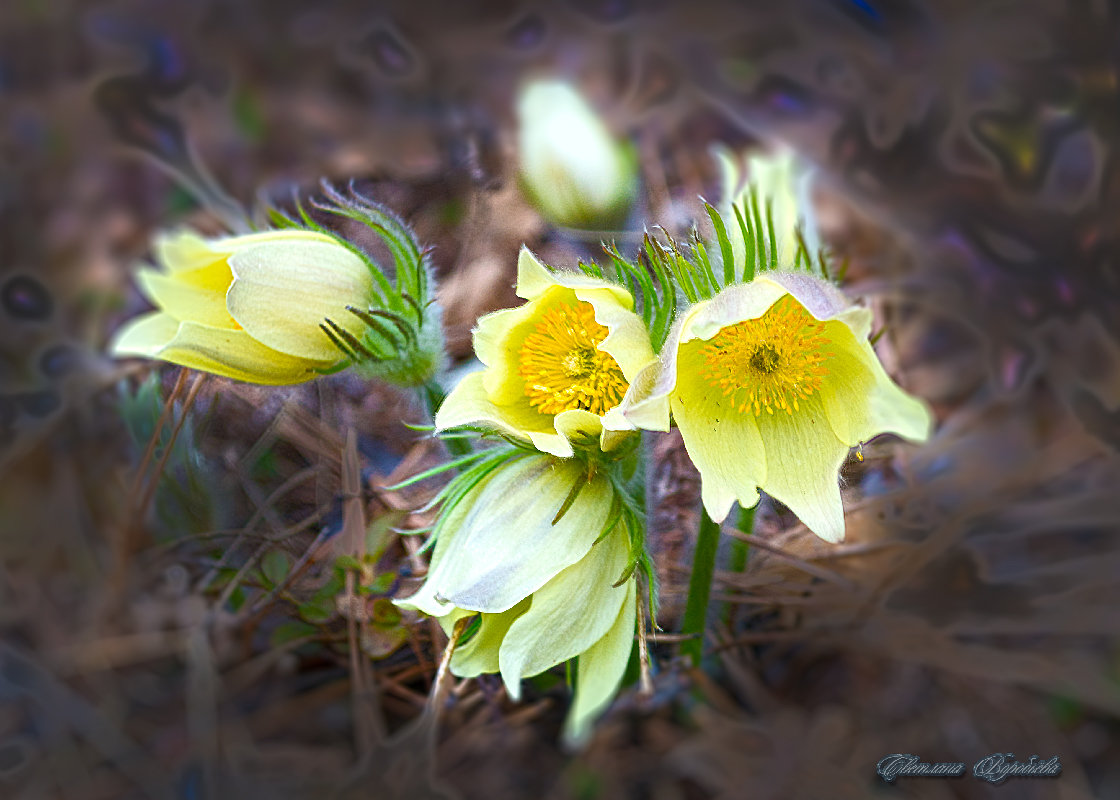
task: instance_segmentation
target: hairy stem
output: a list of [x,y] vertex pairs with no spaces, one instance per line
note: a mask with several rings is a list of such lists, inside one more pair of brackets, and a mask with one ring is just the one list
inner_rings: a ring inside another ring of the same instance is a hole
[[698,530],[694,556],[682,629],[682,634],[692,637],[682,643],[681,652],[690,658],[694,666],[699,666],[702,658],[704,641],[703,637],[709,604],[711,587],[719,541],[720,525],[712,520],[703,510]]

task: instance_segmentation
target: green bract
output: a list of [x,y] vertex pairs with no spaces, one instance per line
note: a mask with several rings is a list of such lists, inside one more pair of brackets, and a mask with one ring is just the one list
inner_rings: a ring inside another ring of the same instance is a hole
[[735,261],[740,263],[746,256],[748,241],[737,223],[739,217],[754,216],[761,199],[770,217],[775,234],[774,249],[775,264],[793,264],[801,246],[798,236],[799,226],[808,254],[816,254],[821,246],[812,213],[812,204],[807,202],[811,172],[792,150],[782,147],[775,152],[761,155],[753,154],[747,157],[746,184],[737,158],[722,146],[715,151],[722,173],[722,197],[720,211],[731,223],[727,231]]

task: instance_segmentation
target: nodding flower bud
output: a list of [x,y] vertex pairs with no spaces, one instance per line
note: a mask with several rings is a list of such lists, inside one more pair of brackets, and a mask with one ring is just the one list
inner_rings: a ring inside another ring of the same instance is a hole
[[605,124],[571,85],[559,80],[539,80],[525,85],[517,100],[517,113],[520,125],[519,140],[520,173],[523,186],[543,216],[553,223],[569,227],[602,229],[616,227],[625,220],[637,192],[636,161],[631,148],[615,140]]
[[303,226],[276,214],[279,229],[231,237],[204,238],[191,231],[179,231],[160,238],[154,248],[159,269],[143,268],[137,276],[142,289],[158,309],[130,322],[117,335],[111,349],[116,354],[150,357],[244,381],[262,384],[294,384],[353,365],[366,375],[409,386],[425,383],[440,366],[443,345],[437,307],[432,303],[427,263],[410,230],[389,211],[352,193],[347,198],[326,186],[328,201],[318,208],[368,224],[385,243],[396,263],[394,282],[364,252],[301,213]]
[[461,617],[478,615],[478,632],[454,652],[449,669],[461,678],[500,672],[510,697],[520,699],[521,681],[578,656],[576,690],[565,727],[565,741],[577,746],[587,741],[593,721],[603,712],[618,690],[634,643],[637,581],[633,574],[633,516],[618,512],[621,507],[614,485],[601,470],[591,475],[579,459],[557,459],[543,453],[495,449],[493,456],[460,474],[446,492],[447,498],[434,529],[435,547],[426,579],[414,594],[394,602],[436,616],[449,631]]

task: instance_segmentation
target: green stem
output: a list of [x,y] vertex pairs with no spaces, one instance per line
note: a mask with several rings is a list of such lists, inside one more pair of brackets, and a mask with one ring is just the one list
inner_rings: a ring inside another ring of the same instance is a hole
[[684,641],[681,646],[681,652],[690,658],[694,666],[700,666],[703,650],[703,633],[705,628],[720,532],[720,524],[712,520],[703,510],[698,531],[686,605],[682,627],[682,634],[695,636]]
[[[733,536],[730,543],[729,572],[740,573],[745,571],[749,555],[749,543]],[[749,508],[739,508],[736,526],[738,530],[748,534],[752,534],[757,504]],[[726,603],[723,609],[722,617],[725,624],[730,627],[732,623],[732,615],[735,607],[733,603]]]
[[[731,542],[730,572],[741,572],[745,570],[749,553],[749,543],[735,537]],[[755,512],[758,505],[748,508],[740,508],[737,520],[737,529],[746,534],[752,534],[754,526]]]
[[[429,418],[434,421],[436,412],[444,400],[446,395],[441,386],[434,379],[424,383],[420,388],[421,402],[425,405]],[[469,454],[473,451],[469,440],[460,438],[450,438],[442,441],[453,458],[458,458]]]

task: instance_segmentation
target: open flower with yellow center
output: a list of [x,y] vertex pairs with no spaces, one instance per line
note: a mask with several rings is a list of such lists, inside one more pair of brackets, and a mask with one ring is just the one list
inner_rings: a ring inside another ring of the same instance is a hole
[[[556,459],[540,453],[518,452],[474,482],[450,508],[443,508],[435,530],[436,542],[426,580],[415,594],[395,602],[437,617],[448,632],[462,616],[479,615],[476,631],[455,650],[449,668],[461,678],[500,672],[510,697],[519,699],[521,681],[578,656],[575,694],[564,732],[569,742],[580,743],[590,731],[590,725],[618,691],[633,645],[636,620],[636,583],[632,576],[615,586],[631,561],[626,518],[611,514],[617,506],[614,487],[602,472],[589,478],[586,465],[575,459]],[[580,487],[573,501],[570,496],[574,486]]]
[[724,520],[735,501],[748,508],[758,502],[760,488],[788,506],[815,534],[828,541],[843,540],[844,519],[837,472],[853,446],[887,431],[917,442],[928,437],[932,418],[924,404],[904,392],[886,374],[869,341],[871,312],[851,304],[836,287],[806,273],[768,273],[749,283],[729,286],[711,299],[697,303],[678,321],[663,351],[661,364],[644,377],[645,391],[626,406],[625,416],[640,428],[668,431],[670,411],[680,430],[688,453],[701,474],[703,503],[711,519]]
[[551,272],[527,249],[522,249],[518,263],[517,295],[529,301],[517,308],[499,311],[480,318],[474,332],[474,350],[485,369],[465,377],[446,399],[434,419],[438,431],[467,424],[488,427],[530,442],[539,450],[561,457],[573,456],[573,445],[599,445],[604,451],[612,449],[632,426],[620,415],[619,406],[635,376],[656,361],[644,323],[633,311],[634,300],[625,288],[576,273],[562,275]]
[[322,325],[330,318],[344,336],[361,337],[367,333],[367,324],[347,310],[347,306],[366,307],[375,291],[368,263],[332,236],[311,230],[289,229],[207,240],[191,231],[179,231],[156,241],[155,250],[161,269],[142,269],[137,276],[142,290],[160,309],[131,321],[117,334],[111,349],[117,355],[134,355],[154,358],[235,379],[262,384],[290,384],[310,380],[346,360]]

